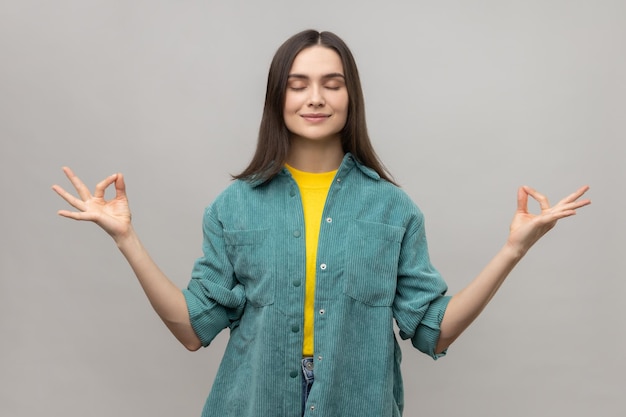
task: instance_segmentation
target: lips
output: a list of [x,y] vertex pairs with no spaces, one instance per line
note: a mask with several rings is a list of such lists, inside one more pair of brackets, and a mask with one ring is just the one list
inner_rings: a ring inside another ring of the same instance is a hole
[[301,117],[306,120],[313,123],[318,122],[324,121],[330,117],[330,115],[321,113],[310,113],[306,114],[301,114]]

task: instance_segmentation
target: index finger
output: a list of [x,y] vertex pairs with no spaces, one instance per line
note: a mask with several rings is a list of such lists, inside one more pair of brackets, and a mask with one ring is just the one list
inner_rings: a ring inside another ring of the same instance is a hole
[[[117,183],[118,174],[113,174],[103,180],[97,184],[94,193],[94,197],[97,198],[104,198],[105,191],[108,186],[115,182]],[[117,190],[117,186],[116,184],[116,188]]]
[[523,189],[534,199],[538,202],[542,211],[550,208],[550,204],[548,198],[544,195],[540,193],[533,188],[528,186],[523,186]]

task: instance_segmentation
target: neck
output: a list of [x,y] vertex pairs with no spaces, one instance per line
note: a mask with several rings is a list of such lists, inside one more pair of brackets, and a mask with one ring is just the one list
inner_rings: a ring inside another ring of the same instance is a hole
[[342,147],[340,138],[324,140],[312,140],[295,137],[291,137],[289,153],[286,162],[291,166],[301,171],[316,173],[332,171],[338,169],[343,159],[344,153]]

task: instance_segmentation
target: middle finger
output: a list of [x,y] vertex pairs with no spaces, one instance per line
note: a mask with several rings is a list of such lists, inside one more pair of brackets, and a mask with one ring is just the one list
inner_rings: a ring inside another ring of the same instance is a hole
[[91,194],[89,190],[85,185],[73,172],[69,167],[63,167],[64,172],[72,184],[75,188],[80,198],[85,201],[91,198]]

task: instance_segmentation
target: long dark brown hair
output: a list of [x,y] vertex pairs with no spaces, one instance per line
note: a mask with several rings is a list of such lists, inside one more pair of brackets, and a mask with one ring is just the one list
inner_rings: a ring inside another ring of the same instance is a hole
[[269,71],[263,115],[260,126],[256,151],[248,167],[241,174],[233,175],[234,179],[252,180],[265,182],[276,175],[282,168],[288,155],[290,143],[290,134],[284,122],[283,112],[289,72],[296,56],[304,49],[317,45],[324,46],[337,52],[342,61],[349,100],[347,121],[341,132],[343,152],[349,152],[362,164],[374,170],[384,179],[395,184],[392,178],[373,149],[366,126],[364,101],[359,74],[353,55],[343,40],[331,32],[320,32],[313,30],[306,30],[292,36],[280,46],[273,58]]

